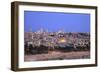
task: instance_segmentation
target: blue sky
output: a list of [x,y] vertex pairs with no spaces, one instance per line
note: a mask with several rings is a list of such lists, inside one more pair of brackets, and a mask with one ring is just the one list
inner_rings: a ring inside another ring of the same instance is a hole
[[24,30],[25,32],[29,32],[30,30],[30,28],[33,32],[36,31],[37,31],[41,29],[48,30],[50,32],[56,32],[60,30],[63,30],[65,32],[90,32],[90,14],[76,13],[69,13],[55,12],[49,12],[35,11],[24,11]]

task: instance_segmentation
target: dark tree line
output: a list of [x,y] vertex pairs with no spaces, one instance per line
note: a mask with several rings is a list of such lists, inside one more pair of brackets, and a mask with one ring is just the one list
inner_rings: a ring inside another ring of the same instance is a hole
[[29,44],[25,44],[24,48],[25,46],[25,54],[37,54],[48,53],[48,47],[42,45],[33,47],[32,44],[28,45]]
[[[51,50],[48,49],[50,48],[42,45],[33,47],[31,43],[29,46],[26,42],[24,46],[25,48],[25,54],[38,54],[47,53]],[[87,46],[76,46],[76,48],[74,48],[71,44],[70,46],[60,47],[61,46],[55,47],[55,49],[53,51],[68,52],[75,51],[89,51],[90,49],[90,45],[88,44],[85,45]]]

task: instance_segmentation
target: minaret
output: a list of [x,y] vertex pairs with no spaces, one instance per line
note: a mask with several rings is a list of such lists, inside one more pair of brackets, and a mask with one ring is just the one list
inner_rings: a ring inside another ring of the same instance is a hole
[[29,32],[29,38],[28,36],[29,42],[28,40],[28,45],[32,45],[33,44],[32,37],[32,29],[30,27]]
[[29,36],[30,34],[30,40],[34,39],[33,38],[32,32],[32,28],[30,28],[29,32],[30,32]]
[[42,34],[44,32],[43,28],[41,28],[40,31]]

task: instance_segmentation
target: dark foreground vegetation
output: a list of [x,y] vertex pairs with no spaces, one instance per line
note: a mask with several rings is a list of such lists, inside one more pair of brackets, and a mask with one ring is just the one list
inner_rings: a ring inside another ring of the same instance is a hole
[[42,45],[33,47],[32,45],[27,46],[26,44],[25,47],[25,54],[34,54],[32,55],[37,54],[45,54],[49,52],[50,51],[56,51],[63,52],[67,52],[80,51],[89,51],[90,49],[89,45],[83,46],[76,46],[76,48],[75,48],[72,46],[58,47],[54,47],[54,49],[51,48],[53,47],[47,47]]

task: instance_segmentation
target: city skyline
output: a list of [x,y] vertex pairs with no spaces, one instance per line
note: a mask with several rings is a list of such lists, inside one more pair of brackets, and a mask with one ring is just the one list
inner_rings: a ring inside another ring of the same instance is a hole
[[80,13],[82,14],[76,13],[69,13],[55,12],[49,12],[35,11],[24,11],[24,30],[25,32],[29,32],[31,28],[31,31],[35,32],[41,29],[41,28],[46,31],[51,32],[58,32],[59,30],[63,30],[65,32],[90,32],[90,14],[84,14]]

